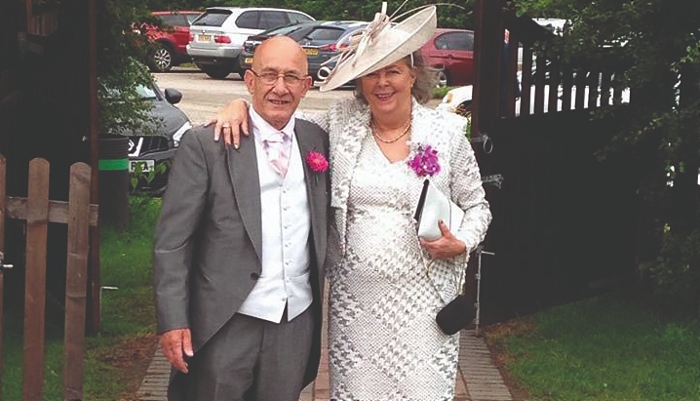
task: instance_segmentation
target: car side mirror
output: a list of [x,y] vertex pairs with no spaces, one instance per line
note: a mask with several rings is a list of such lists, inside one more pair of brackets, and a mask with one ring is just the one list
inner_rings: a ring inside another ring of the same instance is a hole
[[179,90],[169,88],[164,90],[166,100],[171,104],[176,104],[180,102],[182,98],[182,94]]

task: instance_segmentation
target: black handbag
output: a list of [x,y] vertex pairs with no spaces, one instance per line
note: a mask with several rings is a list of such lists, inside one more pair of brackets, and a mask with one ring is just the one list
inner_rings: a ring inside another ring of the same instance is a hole
[[[428,239],[440,239],[441,233],[438,227],[438,220],[443,220],[451,229],[462,221],[465,213],[427,179],[424,183],[414,217],[417,223],[418,231],[418,236]],[[445,334],[452,335],[464,328],[474,320],[476,313],[474,304],[464,295],[461,293],[439,311],[436,316],[436,321],[438,325]],[[428,278],[432,281],[429,273],[430,269],[428,265],[427,270]]]
[[456,333],[472,322],[476,315],[474,304],[463,294],[459,294],[449,303],[440,310],[436,316],[436,321],[438,325],[445,334],[451,335]]

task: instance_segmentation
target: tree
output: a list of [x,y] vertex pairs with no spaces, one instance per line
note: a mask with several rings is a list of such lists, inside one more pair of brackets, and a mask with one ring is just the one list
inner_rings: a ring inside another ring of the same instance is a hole
[[552,49],[563,57],[564,62],[582,63],[592,66],[612,63],[624,67],[622,84],[631,89],[631,104],[601,111],[600,113],[613,113],[624,121],[622,130],[600,154],[603,159],[617,152],[633,152],[642,166],[640,192],[643,210],[640,255],[645,269],[651,276],[659,293],[696,308],[700,307],[700,136],[700,92],[698,79],[700,71],[700,3],[696,0],[601,0],[593,2],[586,0],[520,0],[510,4],[520,12],[535,16],[564,18],[569,21],[562,36]]
[[97,39],[98,87],[98,97],[100,109],[99,126],[100,134],[119,133],[125,128],[144,127],[150,105],[141,100],[136,90],[139,85],[149,85],[154,81],[145,65],[151,44],[136,28],[137,22],[150,18],[150,13],[145,3],[139,0],[106,0],[98,2],[97,19],[98,35]]

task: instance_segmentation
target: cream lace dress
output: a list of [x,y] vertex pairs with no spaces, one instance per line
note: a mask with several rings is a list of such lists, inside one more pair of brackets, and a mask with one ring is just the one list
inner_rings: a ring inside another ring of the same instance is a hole
[[329,336],[332,385],[331,398],[339,400],[452,400],[458,356],[458,336],[445,336],[436,326],[434,317],[443,303],[438,293],[426,276],[412,214],[422,184],[404,161],[389,163],[370,135],[364,139],[350,187],[348,203],[347,250],[346,258],[330,275],[330,307]]
[[[390,163],[378,147],[369,130],[369,109],[353,99],[330,106],[328,113],[299,115],[316,123],[329,132],[333,214],[332,229],[341,238],[329,241],[329,252],[338,252],[336,265],[326,267],[330,285],[329,330],[331,401],[452,401],[457,370],[459,335],[447,336],[441,332],[435,321],[436,312],[453,298],[457,291],[453,274],[464,269],[464,256],[431,265],[431,281],[426,274],[427,259],[418,242],[413,214],[423,182],[404,161]],[[481,184],[479,172],[470,146],[464,137],[465,120],[422,107],[413,101],[411,141],[429,144],[438,149],[442,170],[432,181],[467,212],[457,235],[471,252],[483,238],[491,217]]]

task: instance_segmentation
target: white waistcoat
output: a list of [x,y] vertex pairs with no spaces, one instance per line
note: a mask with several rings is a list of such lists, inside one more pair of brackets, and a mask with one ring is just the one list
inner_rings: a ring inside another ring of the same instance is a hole
[[260,184],[262,220],[262,272],[255,286],[240,308],[239,313],[278,323],[280,322],[286,305],[288,305],[288,320],[292,319],[306,310],[312,304],[312,293],[310,283],[310,249],[309,245],[310,225],[310,213],[301,155],[295,138],[293,137],[288,169],[284,180],[271,167],[258,135],[254,132],[256,136],[256,152]]

